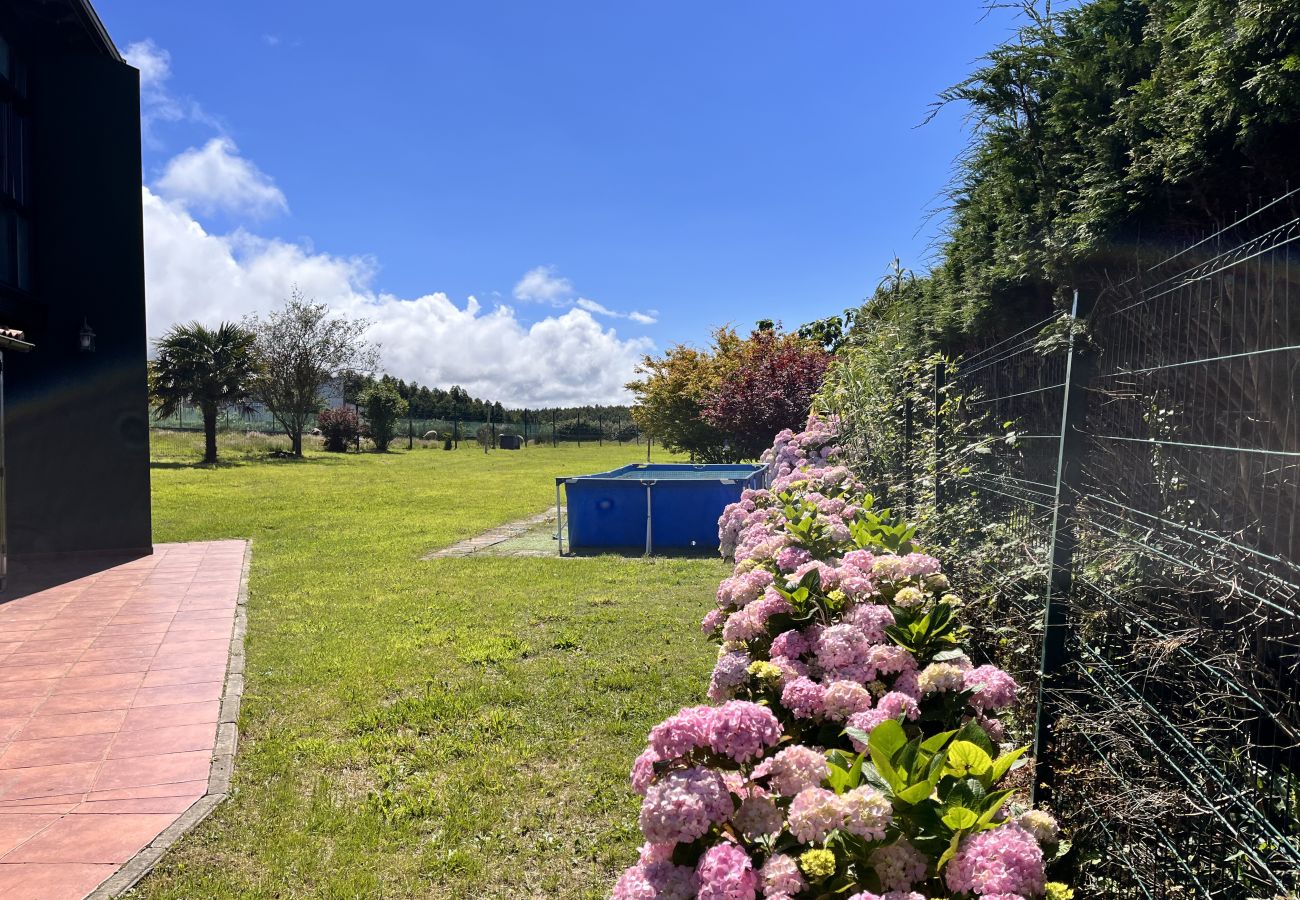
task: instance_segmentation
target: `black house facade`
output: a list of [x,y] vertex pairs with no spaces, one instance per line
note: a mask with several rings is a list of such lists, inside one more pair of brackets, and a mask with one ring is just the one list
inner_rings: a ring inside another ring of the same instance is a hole
[[0,384],[0,466],[0,540],[10,560],[92,552],[149,553],[151,544],[139,96],[139,73],[125,62],[86,0],[5,0],[0,3],[0,351],[3,368]]

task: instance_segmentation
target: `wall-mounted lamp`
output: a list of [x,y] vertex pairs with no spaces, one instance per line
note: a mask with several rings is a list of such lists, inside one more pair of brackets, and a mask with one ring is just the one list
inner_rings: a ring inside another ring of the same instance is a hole
[[89,326],[87,321],[83,318],[83,326],[78,335],[78,347],[81,352],[95,352],[96,346],[96,337],[94,332]]

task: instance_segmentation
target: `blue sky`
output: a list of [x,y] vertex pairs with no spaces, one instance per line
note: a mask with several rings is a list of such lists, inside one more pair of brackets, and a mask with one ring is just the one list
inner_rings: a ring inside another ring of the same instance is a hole
[[144,72],[146,248],[153,332],[179,319],[231,317],[272,307],[293,282],[346,313],[371,317],[389,370],[428,383],[458,383],[517,403],[615,399],[638,354],[682,342],[702,343],[712,326],[774,318],[792,326],[839,311],[867,295],[894,255],[921,269],[937,224],[926,223],[964,141],[960,109],[917,129],[936,93],[967,74],[978,57],[1008,35],[1013,20],[976,2],[447,3],[100,0],[96,5],[114,39]]

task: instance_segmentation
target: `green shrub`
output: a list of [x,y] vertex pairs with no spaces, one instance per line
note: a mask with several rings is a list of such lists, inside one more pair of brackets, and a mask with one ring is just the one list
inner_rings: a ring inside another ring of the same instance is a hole
[[359,402],[365,411],[366,421],[366,429],[363,434],[372,441],[377,452],[387,452],[389,444],[395,436],[398,421],[407,411],[407,402],[403,400],[394,387],[385,382],[378,382],[368,388],[360,395]]

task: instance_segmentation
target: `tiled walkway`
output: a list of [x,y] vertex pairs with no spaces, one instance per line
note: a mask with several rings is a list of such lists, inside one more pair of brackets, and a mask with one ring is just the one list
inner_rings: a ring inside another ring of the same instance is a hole
[[12,580],[0,608],[0,898],[7,900],[82,898],[148,845],[208,791],[246,545],[241,541],[159,545],[153,555],[47,587]]

